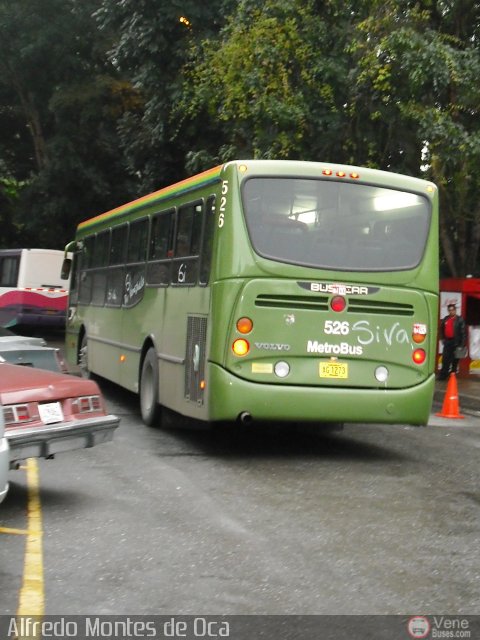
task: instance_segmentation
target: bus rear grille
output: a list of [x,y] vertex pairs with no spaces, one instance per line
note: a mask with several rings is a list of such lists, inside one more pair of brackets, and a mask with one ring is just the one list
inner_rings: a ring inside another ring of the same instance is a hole
[[414,315],[414,310],[413,306],[409,304],[397,303],[389,301],[369,300],[365,298],[359,299],[348,298],[348,311],[357,313],[383,315],[412,316]]
[[288,309],[288,310],[297,309],[328,310],[328,298],[325,296],[312,297],[306,296],[295,296],[267,295],[266,294],[257,296],[254,304],[258,307],[264,307]]
[[187,338],[185,366],[185,398],[200,405],[203,405],[203,397],[204,393],[201,384],[205,377],[206,334],[207,332],[207,317],[189,316],[187,323]]
[[[291,310],[298,309],[309,309],[317,311],[327,311],[329,308],[327,296],[293,296],[271,295],[264,294],[257,296],[254,304],[258,307],[278,308]],[[413,316],[414,310],[413,305],[387,301],[353,298],[347,296],[348,302],[348,311],[358,313],[384,315]]]

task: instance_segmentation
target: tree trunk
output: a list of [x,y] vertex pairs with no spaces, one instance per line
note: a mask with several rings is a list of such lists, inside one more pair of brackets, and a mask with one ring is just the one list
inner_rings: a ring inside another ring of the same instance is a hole
[[22,80],[6,59],[4,59],[1,64],[0,68],[4,74],[9,78],[12,86],[17,94],[20,103],[25,117],[26,123],[32,138],[35,159],[38,171],[40,171],[48,165],[48,159],[45,140],[39,112],[35,104],[34,94],[24,88]]

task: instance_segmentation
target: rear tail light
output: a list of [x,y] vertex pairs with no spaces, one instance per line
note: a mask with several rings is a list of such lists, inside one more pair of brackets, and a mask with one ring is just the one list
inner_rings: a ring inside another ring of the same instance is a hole
[[30,422],[34,419],[31,415],[29,407],[26,403],[21,405],[13,405],[4,407],[3,409],[5,424],[6,427],[19,424]]
[[232,349],[236,356],[243,356],[247,355],[250,349],[250,346],[248,341],[244,339],[238,339],[233,342]]
[[422,349],[419,348],[414,350],[412,356],[413,361],[417,364],[422,364],[425,362],[426,358],[426,352]]
[[330,306],[332,310],[336,312],[340,312],[342,311],[346,308],[347,304],[346,300],[343,296],[337,295],[332,298],[330,302]]
[[242,317],[237,321],[236,326],[237,329],[239,333],[246,334],[251,332],[253,328],[253,323],[251,319],[247,317]]
[[86,396],[77,398],[72,401],[72,409],[73,413],[80,413],[78,414],[97,412],[102,409],[102,403],[99,395],[92,396]]

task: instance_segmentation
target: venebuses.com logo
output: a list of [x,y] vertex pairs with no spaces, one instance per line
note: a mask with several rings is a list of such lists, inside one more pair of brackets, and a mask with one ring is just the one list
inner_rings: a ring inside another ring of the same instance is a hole
[[417,615],[409,619],[407,625],[407,630],[410,637],[414,639],[436,638],[451,639],[456,639],[471,638],[471,631],[469,627],[469,620],[465,618],[444,616],[431,616],[429,617]]
[[409,619],[407,626],[407,630],[411,638],[420,639],[425,638],[429,635],[431,627],[429,620],[424,616],[414,616]]

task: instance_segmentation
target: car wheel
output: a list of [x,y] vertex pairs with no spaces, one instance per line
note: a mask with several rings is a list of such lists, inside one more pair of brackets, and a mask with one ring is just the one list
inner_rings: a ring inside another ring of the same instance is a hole
[[87,336],[85,333],[82,337],[81,344],[79,352],[78,363],[81,374],[82,377],[88,379],[93,377],[88,367],[88,349]]
[[149,426],[160,424],[161,412],[161,407],[158,402],[158,393],[159,381],[158,362],[156,352],[154,348],[150,348],[147,352],[142,367],[140,385],[140,409],[143,422]]

